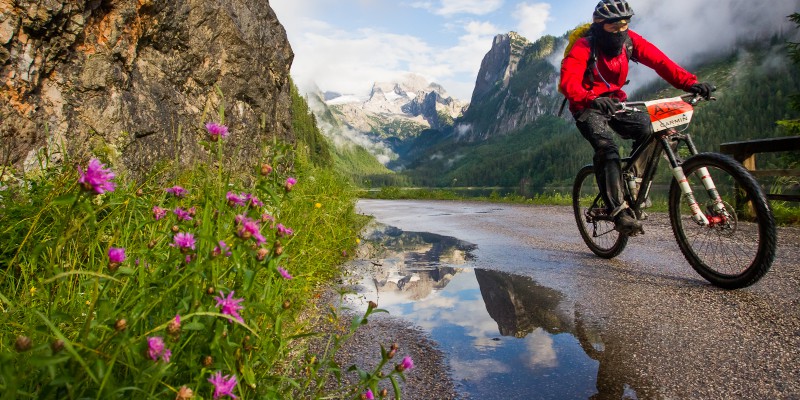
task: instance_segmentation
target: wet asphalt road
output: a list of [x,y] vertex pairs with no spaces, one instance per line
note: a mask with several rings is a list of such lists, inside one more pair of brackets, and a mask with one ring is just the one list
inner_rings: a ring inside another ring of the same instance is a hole
[[460,202],[360,200],[357,207],[360,213],[374,216],[379,222],[409,231],[428,232],[453,237],[476,244],[474,266],[526,276],[563,294],[562,311],[572,317],[588,345],[585,350],[600,363],[597,379],[598,393],[594,398],[719,399],[785,399],[800,398],[800,228],[779,228],[778,256],[772,268],[760,282],[746,289],[727,291],[711,286],[691,269],[678,249],[665,214],[653,214],[645,226],[646,234],[631,239],[625,251],[612,261],[593,256],[580,238],[570,208],[557,206],[531,206]]

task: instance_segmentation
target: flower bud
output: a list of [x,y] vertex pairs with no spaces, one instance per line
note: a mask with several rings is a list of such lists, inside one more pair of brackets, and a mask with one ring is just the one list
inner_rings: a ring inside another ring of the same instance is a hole
[[273,168],[268,164],[265,163],[261,165],[261,175],[265,176],[272,172]]
[[136,196],[138,197],[142,197],[144,193],[142,189],[141,188],[136,191]]
[[291,306],[291,301],[289,300],[285,300],[282,305],[282,308],[285,309],[289,309]]
[[258,261],[262,261],[265,259],[269,252],[269,250],[265,248],[260,248],[257,253],[257,257]]
[[62,351],[65,345],[64,341],[60,339],[55,340],[51,345],[51,349],[54,354]]
[[211,295],[215,294],[215,288],[211,286],[210,286],[206,289],[206,293],[209,295]]
[[114,326],[116,331],[121,332],[127,329],[127,321],[124,319],[120,319],[118,320],[117,320]]
[[212,366],[213,362],[213,358],[210,356],[206,356],[202,358],[202,365],[207,368]]
[[377,308],[378,304],[373,301],[369,301],[368,305],[368,309],[371,310]]
[[149,241],[147,247],[150,249],[154,248],[157,243],[157,240],[155,239],[151,239],[153,240]]
[[112,272],[112,273],[117,271],[120,265],[120,263],[118,262],[110,262],[108,266],[109,271]]
[[383,398],[387,397],[388,395],[388,389],[385,388],[380,391],[380,397]]
[[172,335],[176,335],[180,334],[180,325],[177,321],[173,320],[168,324],[167,328],[167,332]]
[[32,341],[29,337],[25,336],[18,336],[16,341],[15,343],[15,347],[18,352],[24,352],[30,350],[32,347]]
[[180,230],[179,226],[175,225],[173,225],[171,229],[172,229],[173,233],[178,233]]
[[283,253],[284,249],[281,245],[277,244],[276,245],[274,248],[275,255],[279,256]]
[[176,396],[175,400],[188,400],[193,398],[194,396],[193,390],[185,386],[182,386],[179,390]]

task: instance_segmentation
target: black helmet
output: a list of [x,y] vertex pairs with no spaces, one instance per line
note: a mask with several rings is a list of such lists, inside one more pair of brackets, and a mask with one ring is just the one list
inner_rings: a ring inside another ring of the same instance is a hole
[[593,14],[594,19],[610,20],[617,19],[630,19],[634,14],[634,12],[626,0],[602,0],[597,5]]

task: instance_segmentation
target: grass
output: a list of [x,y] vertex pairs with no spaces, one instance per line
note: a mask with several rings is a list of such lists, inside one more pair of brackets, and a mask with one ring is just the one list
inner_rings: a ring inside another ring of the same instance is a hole
[[[311,307],[314,297],[339,275],[339,267],[353,252],[363,220],[354,213],[355,193],[342,178],[297,156],[289,145],[275,142],[265,148],[262,160],[253,160],[252,172],[240,174],[226,171],[220,158],[225,141],[208,142],[209,159],[183,171],[164,164],[139,183],[112,174],[113,168],[102,165],[90,175],[86,160],[69,160],[58,166],[41,165],[41,172],[26,179],[5,174],[0,195],[0,342],[0,399],[154,398],[212,398],[236,395],[240,398],[360,398],[368,389],[382,398],[380,388],[391,384],[400,398],[397,379],[404,379],[403,368],[390,365],[395,352],[383,352],[377,370],[350,369],[359,375],[356,384],[339,385],[344,368],[334,362],[335,350],[379,308],[370,307],[364,316],[355,316],[349,330],[328,340],[331,344],[323,354],[313,354],[304,341],[319,335],[297,317]],[[96,179],[116,186],[101,194]],[[340,318],[336,310],[331,310],[332,318]],[[82,165],[79,173],[71,165]]]

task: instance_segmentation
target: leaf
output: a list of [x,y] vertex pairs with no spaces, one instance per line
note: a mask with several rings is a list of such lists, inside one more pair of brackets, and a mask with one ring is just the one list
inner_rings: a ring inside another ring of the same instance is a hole
[[74,203],[77,197],[77,194],[73,193],[68,193],[70,194],[63,195],[53,199],[52,204],[61,206],[64,205],[68,205]]
[[187,324],[181,326],[183,330],[194,331],[205,330],[206,326],[200,322],[196,321],[193,321]]
[[253,284],[255,276],[255,271],[249,269],[245,269],[243,270],[244,278],[244,289],[245,293],[249,293],[250,290]]
[[43,367],[52,366],[68,361],[71,357],[65,354],[57,357],[45,356],[34,356],[29,358],[29,362],[33,365],[39,367]]
[[129,267],[120,267],[117,272],[117,274],[123,275],[127,275],[129,276],[135,274],[135,270]]
[[394,389],[396,399],[399,400],[401,399],[401,394],[399,385],[395,377],[396,376],[390,376],[390,378],[392,385]]

